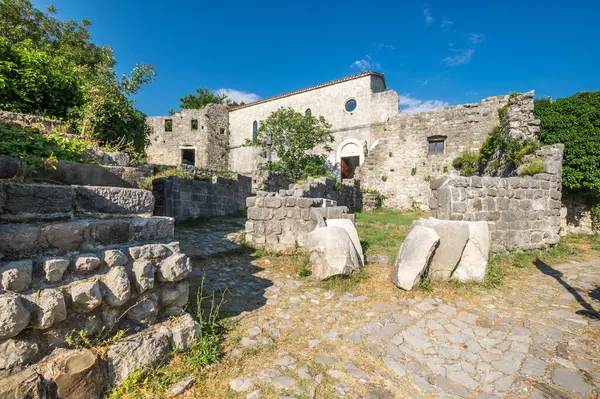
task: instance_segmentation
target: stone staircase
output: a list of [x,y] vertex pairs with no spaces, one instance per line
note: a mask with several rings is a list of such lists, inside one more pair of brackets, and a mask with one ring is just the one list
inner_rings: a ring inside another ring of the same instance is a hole
[[[51,397],[52,392],[58,392],[58,397],[98,397],[108,385],[119,384],[138,368],[153,365],[165,360],[173,349],[185,349],[193,343],[198,332],[198,324],[182,310],[188,301],[190,262],[174,240],[174,220],[169,217],[153,217],[154,198],[151,192],[132,188],[27,184],[0,181],[0,364],[0,398]],[[88,349],[72,349],[72,336],[90,339],[99,336],[109,340],[120,330],[127,330],[126,337],[109,345],[102,357]]]

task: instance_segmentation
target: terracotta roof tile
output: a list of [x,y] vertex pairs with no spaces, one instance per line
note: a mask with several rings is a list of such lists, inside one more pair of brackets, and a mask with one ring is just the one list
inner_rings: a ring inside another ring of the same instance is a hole
[[274,96],[259,100],[246,104],[231,106],[229,106],[230,111],[233,111],[264,103],[286,97],[318,89],[329,86],[348,81],[360,78],[367,76],[379,76],[383,78],[385,76],[380,73],[372,71],[366,71],[361,73],[334,80],[313,86],[282,94]]

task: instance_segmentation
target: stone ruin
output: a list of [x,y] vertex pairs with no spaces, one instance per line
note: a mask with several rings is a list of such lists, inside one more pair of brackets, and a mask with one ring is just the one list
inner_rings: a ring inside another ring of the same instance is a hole
[[[97,397],[110,385],[121,384],[129,374],[142,367],[154,365],[166,360],[172,350],[189,348],[198,334],[198,325],[183,309],[188,300],[188,276],[191,271],[190,261],[179,249],[178,243],[173,241],[174,221],[171,217],[153,217],[154,199],[151,192],[137,189],[114,187],[49,185],[0,182],[0,362],[0,398]],[[112,338],[118,330],[127,330],[126,337],[109,344],[102,357],[90,349],[73,349],[69,340],[79,335],[78,331],[93,342],[94,337]]]

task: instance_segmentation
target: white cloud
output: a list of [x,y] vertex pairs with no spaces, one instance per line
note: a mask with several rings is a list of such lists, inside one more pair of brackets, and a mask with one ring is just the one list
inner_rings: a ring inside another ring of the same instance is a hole
[[449,27],[450,26],[454,24],[454,22],[449,20],[445,18],[444,18],[441,23],[440,27],[443,28]]
[[385,50],[383,49],[395,50],[395,47],[391,45],[383,43],[377,43],[379,44],[374,44],[374,48],[378,50]]
[[433,22],[433,18],[431,15],[429,7],[425,7],[424,10],[424,14],[425,22],[428,26],[429,25]]
[[228,99],[238,103],[243,102],[247,104],[256,101],[261,97],[254,93],[250,93],[238,90],[227,88],[220,88],[214,92],[220,95],[226,95]]
[[479,34],[471,32],[470,34],[469,32],[469,37],[468,39],[470,43],[477,44],[482,43],[485,39],[485,35],[483,34]]
[[472,58],[474,54],[474,48],[468,48],[470,49],[462,50],[452,49],[452,51],[457,52],[455,56],[443,58],[443,62],[448,66],[455,66],[467,64]]
[[366,55],[365,58],[358,60],[354,61],[350,66],[351,67],[360,69],[362,71],[370,70],[379,68],[380,67],[380,63],[374,63],[370,55]]
[[445,107],[449,105],[448,102],[443,101],[439,100],[420,100],[412,97],[408,94],[399,95],[399,106],[402,112],[409,114],[421,112],[426,112],[435,110],[439,108]]

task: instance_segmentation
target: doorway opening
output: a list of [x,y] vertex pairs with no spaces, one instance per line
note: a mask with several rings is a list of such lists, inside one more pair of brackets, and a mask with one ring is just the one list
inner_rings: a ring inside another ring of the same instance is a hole
[[184,164],[195,166],[195,149],[182,149],[181,152],[181,163]]
[[351,156],[349,157],[341,157],[341,175],[342,179],[350,179],[354,177],[355,171],[358,166],[359,166],[360,162],[360,156]]

